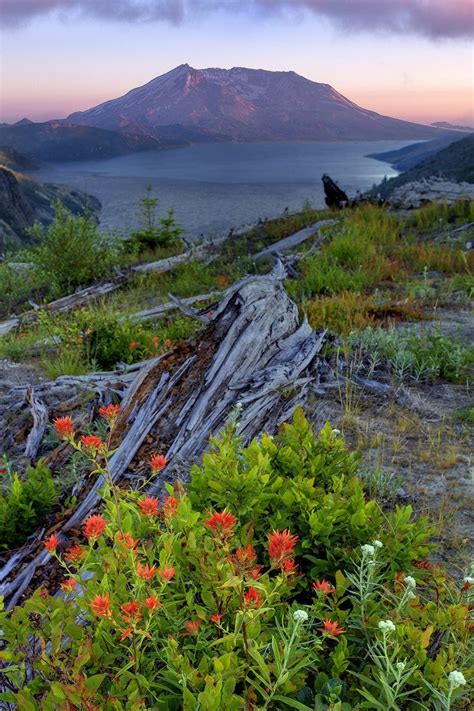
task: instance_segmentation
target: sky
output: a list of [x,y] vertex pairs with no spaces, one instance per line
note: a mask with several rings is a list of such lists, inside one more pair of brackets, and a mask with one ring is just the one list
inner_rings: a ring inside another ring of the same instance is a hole
[[389,115],[425,123],[443,120],[474,126],[474,3],[470,0],[0,0],[0,121],[12,122],[25,117],[38,121],[59,118],[116,97],[185,62],[196,68],[241,66],[274,70],[293,70],[312,80],[327,83],[361,106]]

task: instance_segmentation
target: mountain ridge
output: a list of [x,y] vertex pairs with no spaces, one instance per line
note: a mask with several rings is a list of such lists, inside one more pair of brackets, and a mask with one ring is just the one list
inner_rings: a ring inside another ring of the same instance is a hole
[[115,99],[111,99],[87,110],[70,114],[65,120],[80,124],[126,133],[148,135],[159,139],[161,129],[165,126],[169,136],[173,134],[172,127],[179,127],[183,137],[183,127],[207,139],[239,141],[318,140],[364,140],[428,138],[441,135],[442,129],[388,117],[362,107],[341,94],[329,84],[315,82],[292,71],[272,71],[242,67],[196,69],[187,64],[182,64]]

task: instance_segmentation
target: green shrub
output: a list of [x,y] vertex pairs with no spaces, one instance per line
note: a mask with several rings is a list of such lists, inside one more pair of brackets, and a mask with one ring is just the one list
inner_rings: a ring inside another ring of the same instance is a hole
[[118,251],[105,237],[99,234],[96,223],[91,216],[74,216],[58,201],[55,205],[55,218],[52,224],[46,228],[37,224],[30,230],[39,244],[29,252],[29,259],[35,265],[37,274],[47,282],[50,295],[56,297],[69,293],[79,287],[85,286],[106,275],[113,265],[118,263]]
[[379,534],[384,522],[393,534],[389,545],[393,567],[404,567],[416,556],[411,546],[419,547],[419,531],[426,530],[426,523],[407,524],[411,514],[408,508],[384,516],[376,500],[366,501],[363,481],[357,476],[359,455],[349,452],[342,438],[328,424],[316,438],[301,410],[296,410],[292,425],[284,425],[276,440],[266,435],[243,450],[231,427],[213,442],[215,449],[204,455],[202,467],[192,467],[189,494],[193,506],[201,510],[226,508],[236,515],[244,526],[251,523],[255,536],[263,542],[268,529],[298,529],[300,537],[300,551],[305,561],[305,569],[314,577],[332,575],[349,560],[357,546]]
[[[472,677],[469,625],[470,582],[459,589],[441,568],[422,560],[430,530],[424,522],[410,523],[410,508],[399,508],[387,522],[377,503],[357,494],[356,459],[329,425],[317,439],[299,411],[292,425],[287,425],[274,440],[266,436],[242,450],[228,431],[204,463],[188,496],[180,487],[163,501],[105,485],[103,515],[93,515],[83,526],[84,543],[71,549],[52,535],[44,542],[66,572],[62,596],[46,596],[43,590],[9,613],[0,614],[4,688],[1,700],[20,708],[54,711],[72,706],[79,708],[228,711],[297,709],[301,711],[416,708],[440,711],[468,703],[467,681]],[[107,474],[106,465],[90,454],[95,471]],[[208,508],[223,501],[228,510]],[[314,570],[327,578],[314,580]]]
[[1,482],[2,496],[0,500],[0,548],[10,548],[21,544],[24,540],[34,529],[43,524],[45,516],[53,510],[57,500],[57,489],[49,469],[40,461],[36,466],[27,468],[23,479],[13,473],[6,467],[2,469],[3,473]]
[[45,280],[40,278],[40,276],[31,269],[20,269],[12,267],[5,263],[0,263],[0,316],[7,316],[14,311],[17,312],[23,307],[29,298],[38,299],[42,292],[46,290]]
[[169,210],[164,217],[157,218],[156,212],[158,205],[158,200],[153,194],[153,189],[152,185],[147,185],[145,196],[140,199],[137,208],[137,214],[141,227],[139,230],[132,232],[130,239],[125,245],[126,250],[139,256],[148,251],[152,252],[156,249],[161,248],[174,248],[183,246],[180,237],[184,230],[177,226],[173,210]]
[[156,325],[151,322],[143,323],[135,322],[104,304],[93,307],[86,307],[66,315],[41,312],[39,318],[41,328],[57,345],[55,355],[49,358],[46,368],[52,377],[61,374],[79,374],[92,369],[107,370],[112,369],[119,363],[131,364],[156,355],[168,349],[174,341],[182,340],[194,333],[199,326],[197,321],[184,317],[179,317],[170,321],[161,321]]

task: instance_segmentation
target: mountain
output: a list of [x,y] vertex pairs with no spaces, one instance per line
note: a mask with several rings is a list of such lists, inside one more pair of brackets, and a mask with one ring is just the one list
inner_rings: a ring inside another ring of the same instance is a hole
[[463,137],[469,135],[467,132],[452,131],[436,139],[419,143],[412,144],[396,150],[370,154],[367,156],[391,164],[397,171],[405,171],[414,167],[431,156],[434,155],[447,146],[458,141]]
[[69,122],[57,121],[52,121],[41,123],[35,123],[23,120],[15,125],[0,125],[0,146],[20,152],[29,160],[38,161],[64,161],[108,158],[132,152],[162,147],[160,141],[150,136],[140,135],[136,136],[123,134],[101,128],[91,127],[83,125],[78,126]]
[[71,114],[67,120],[83,125],[135,134],[139,133],[150,136],[187,137],[192,134],[195,140],[277,141],[282,140],[339,140],[422,139],[440,135],[440,129],[387,117],[361,107],[343,96],[329,85],[308,80],[292,71],[276,72],[238,67],[228,70],[213,68],[198,70],[184,64],[116,99],[108,101],[88,110]]
[[72,214],[80,214],[86,211],[96,213],[101,207],[101,203],[94,197],[80,191],[61,185],[37,182],[16,171],[10,169],[0,164],[0,255],[6,247],[15,247],[28,242],[28,229],[36,221],[46,224],[52,223],[54,212],[52,205],[53,201],[60,200]]
[[466,126],[454,124],[444,121],[440,121],[438,122],[434,122],[429,125],[439,128],[449,129],[453,130],[469,132],[474,132],[474,127],[470,126]]
[[386,181],[372,189],[371,194],[379,193],[384,197],[390,194],[394,189],[406,184],[430,177],[439,175],[451,180],[458,182],[474,183],[474,133],[451,144],[424,160],[416,166],[396,177]]

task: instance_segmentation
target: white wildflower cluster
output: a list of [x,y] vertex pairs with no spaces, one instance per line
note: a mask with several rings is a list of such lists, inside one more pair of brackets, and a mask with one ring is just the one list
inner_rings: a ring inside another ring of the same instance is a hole
[[332,429],[332,434],[335,436],[339,436],[341,433],[342,432],[338,429]]
[[368,556],[373,557],[375,553],[375,547],[369,544],[365,544],[361,546],[361,550],[363,554],[364,555]]
[[394,624],[391,620],[380,620],[378,624],[378,628],[383,632],[385,632],[389,633],[395,631],[396,628]]
[[296,622],[306,622],[308,619],[308,614],[305,610],[299,609],[293,613],[293,617]]
[[374,547],[379,549],[383,547],[383,543],[379,540],[375,539],[377,540],[372,541],[372,544]]
[[411,576],[405,576],[404,581],[405,585],[409,588],[413,588],[412,589],[416,588],[416,583],[415,579]]
[[463,582],[468,585],[474,585],[474,578],[472,577],[468,576],[463,579]]
[[395,666],[399,672],[403,672],[406,666],[407,665],[403,662],[397,662]]
[[466,685],[466,680],[464,676],[460,671],[455,670],[450,672],[448,676],[450,684],[453,689],[457,688],[460,686]]

